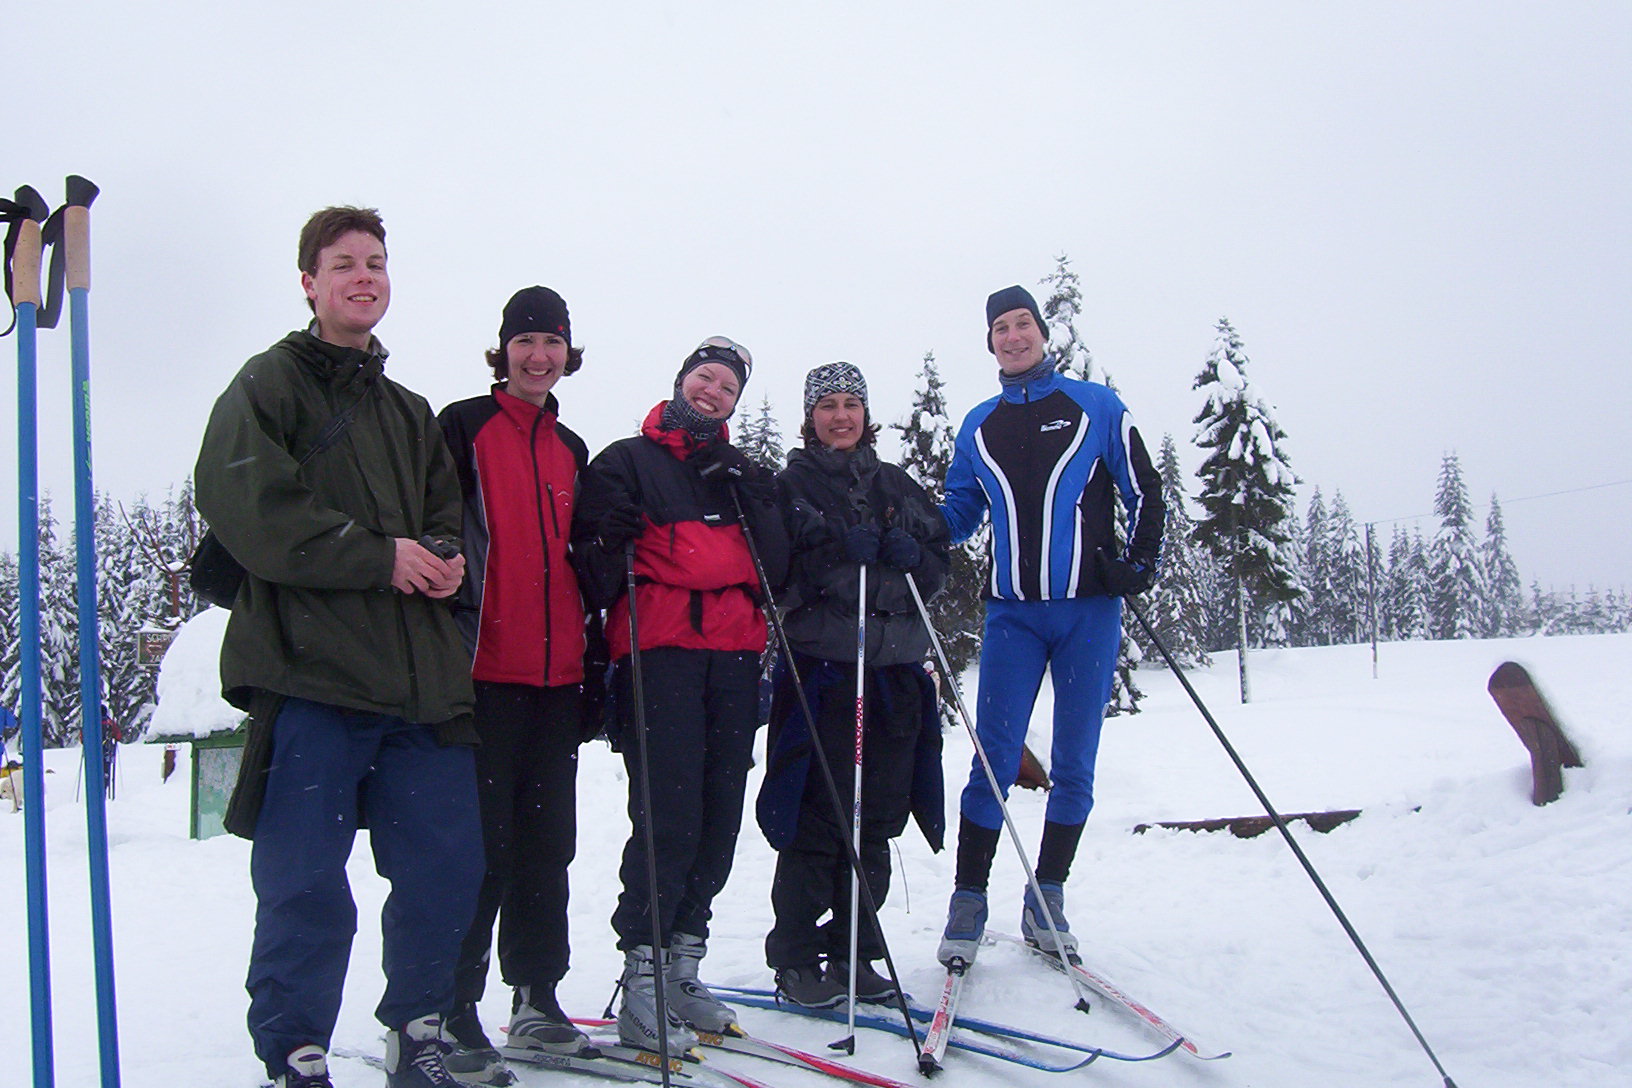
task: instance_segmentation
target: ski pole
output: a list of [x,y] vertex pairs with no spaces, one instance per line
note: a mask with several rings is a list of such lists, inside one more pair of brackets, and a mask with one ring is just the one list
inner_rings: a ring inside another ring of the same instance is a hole
[[1193,702],[1319,892],[1442,1078],[1445,1088],[1455,1088],[1454,1083],[1359,935],[1267,796],[1227,738],[1223,731],[1134,600],[1124,597],[1125,604],[1139,622],[1147,637],[1158,650]]
[[[70,306],[73,429],[75,476],[75,523],[82,753],[88,745],[101,772],[102,735],[96,576],[94,488],[91,453],[89,327],[90,252],[89,207],[100,191],[90,180],[72,174],[66,180],[67,202],[51,219],[60,221]],[[120,1080],[110,898],[105,788],[92,789],[85,783],[94,966],[102,1088],[118,1088]]]
[[651,931],[655,1010],[659,1039],[660,1071],[663,1088],[670,1088],[669,1046],[663,958],[666,948],[662,938],[650,778],[636,592],[635,543],[632,539],[625,547],[625,566],[632,687],[634,698],[639,786],[643,813],[643,830],[646,860],[646,873],[649,887],[648,904]]
[[[1026,874],[1029,888],[1042,910],[1056,953],[1065,962],[1065,945],[1041,890],[1039,883],[1008,809],[1005,798],[972,718],[963,701],[959,687],[921,594],[911,573],[907,571],[906,580],[943,672],[950,686],[962,720],[997,803],[1009,836]],[[1078,998],[1077,1008],[1085,1012],[1089,1011],[1090,1005],[1083,983],[1067,970],[1066,974]]]
[[[799,676],[792,648],[784,629],[754,535],[734,482],[730,489],[737,515],[754,566],[764,602],[779,647],[788,665],[790,678],[802,713],[813,741],[812,748],[837,819],[842,821],[844,812],[827,756],[817,737],[815,719]],[[859,885],[861,896],[874,927],[896,995],[896,1002],[914,1050],[921,1050],[921,1043],[878,914],[877,903],[866,880],[859,855],[852,844],[841,838],[846,845],[855,884]],[[852,960],[851,972],[854,977],[855,965]]]
[[[867,594],[867,564],[858,564],[858,611],[853,771],[852,848],[859,859],[861,846],[862,789],[864,748],[864,712]],[[859,881],[852,879],[850,892],[849,975],[847,986],[848,1010],[847,1037],[834,1047],[852,1055],[855,1051],[855,1016],[856,1012],[859,939]]]
[[6,284],[14,311],[18,341],[19,647],[19,720],[23,767],[25,856],[33,1088],[53,1088],[54,1070],[47,895],[40,658],[40,572],[37,443],[37,334],[41,307],[40,272],[43,247],[41,224],[47,218],[47,205],[34,188],[17,188],[15,203],[6,202]]

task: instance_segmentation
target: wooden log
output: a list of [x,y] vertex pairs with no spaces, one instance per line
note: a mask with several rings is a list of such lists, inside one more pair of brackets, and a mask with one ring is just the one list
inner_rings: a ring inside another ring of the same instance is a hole
[[1563,792],[1562,768],[1583,766],[1581,756],[1558,722],[1525,668],[1512,661],[1499,665],[1488,680],[1487,689],[1501,712],[1518,735],[1531,757],[1532,775],[1532,802],[1539,807],[1557,799]]
[[[1275,827],[1273,821],[1266,815],[1187,821],[1161,821],[1136,825],[1133,832],[1141,834],[1154,827],[1202,832],[1230,831],[1237,838],[1253,838]],[[1348,809],[1282,814],[1283,822],[1303,822],[1317,832],[1326,833],[1359,816],[1362,810]]]

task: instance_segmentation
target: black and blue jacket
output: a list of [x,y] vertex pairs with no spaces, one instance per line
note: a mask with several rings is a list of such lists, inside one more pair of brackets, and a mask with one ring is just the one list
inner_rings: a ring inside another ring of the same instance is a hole
[[[1099,595],[1105,593],[1094,556],[1099,549],[1137,565],[1154,566],[1158,558],[1165,514],[1160,478],[1121,398],[1104,385],[1067,378],[1051,368],[1026,384],[1006,385],[1000,395],[978,405],[966,417],[957,437],[942,508],[955,543],[969,538],[991,514],[989,597],[1008,600],[1046,600]],[[1129,539],[1124,550],[1117,540],[1112,502],[1119,493],[1128,514]]]

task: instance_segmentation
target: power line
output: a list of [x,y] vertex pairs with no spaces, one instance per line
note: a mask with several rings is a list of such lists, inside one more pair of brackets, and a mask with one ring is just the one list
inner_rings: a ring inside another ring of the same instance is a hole
[[[1511,505],[1516,503],[1616,487],[1632,484],[1632,478],[1508,499],[1503,501],[1503,505]],[[1417,514],[1385,519],[1371,519],[1367,524],[1378,525],[1417,520],[1438,516],[1435,512]],[[1487,508],[1490,504],[1472,504],[1475,510]]]

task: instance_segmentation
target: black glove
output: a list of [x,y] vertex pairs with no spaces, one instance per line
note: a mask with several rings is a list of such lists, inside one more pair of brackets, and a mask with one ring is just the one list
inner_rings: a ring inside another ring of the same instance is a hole
[[733,481],[743,481],[763,474],[764,470],[750,459],[740,449],[724,442],[717,442],[702,449],[690,459],[704,477],[708,478],[722,472]]
[[618,505],[608,509],[602,518],[596,536],[600,545],[609,551],[620,551],[630,542],[639,537],[645,528],[645,518],[639,510],[631,506]]
[[860,565],[875,564],[879,558],[880,546],[880,537],[877,527],[870,524],[858,524],[847,529],[844,536],[844,556],[847,561]]
[[1155,581],[1156,573],[1153,566],[1134,564],[1118,558],[1113,558],[1102,548],[1096,552],[1096,563],[1101,582],[1107,595],[1121,597],[1134,596],[1149,590]]
[[892,527],[884,534],[879,553],[882,560],[887,565],[903,571],[910,572],[918,567],[922,559],[922,549],[918,541],[905,530],[899,527]]
[[744,497],[766,502],[775,502],[775,487],[773,475],[747,457],[741,450],[721,441],[705,448],[691,458],[704,480],[721,476],[739,488]]

